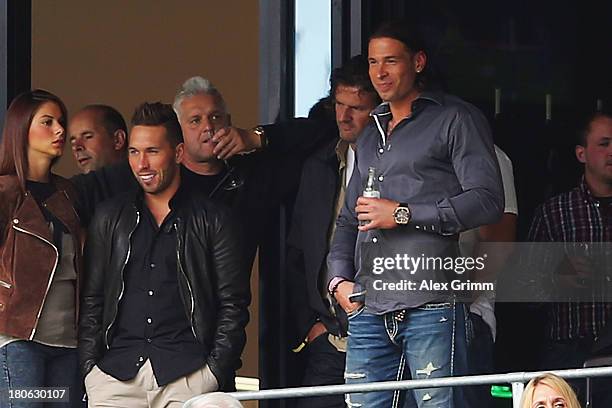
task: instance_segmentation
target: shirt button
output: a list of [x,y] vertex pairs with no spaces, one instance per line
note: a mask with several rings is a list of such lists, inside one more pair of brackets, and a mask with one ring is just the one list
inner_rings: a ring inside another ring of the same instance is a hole
[[154,292],[151,290],[149,290],[148,293],[149,296],[153,296]]
[[151,324],[152,323],[152,319],[151,318],[147,318],[147,323]]
[[385,153],[384,152],[384,149],[382,148],[381,148],[377,151],[381,154]]
[[384,176],[382,175],[381,174],[378,178],[379,182],[382,182],[384,180]]
[[143,362],[144,360],[144,359],[141,355],[139,358],[139,362]]
[[373,237],[375,238],[372,238],[372,242],[375,243],[377,243],[378,240],[377,237]]
[[148,338],[146,339],[147,343],[152,343],[152,339],[150,338]]
[[156,266],[156,264],[155,263],[151,263],[150,266],[151,268],[155,268]]

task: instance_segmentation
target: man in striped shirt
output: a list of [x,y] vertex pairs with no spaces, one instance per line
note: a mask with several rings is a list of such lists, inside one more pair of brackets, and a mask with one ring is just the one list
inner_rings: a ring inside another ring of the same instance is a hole
[[[584,175],[576,188],[549,199],[537,209],[529,233],[529,241],[538,242],[612,242],[612,114],[599,112],[588,117],[580,131],[576,154],[577,159],[584,164]],[[555,369],[581,367],[590,356],[592,347],[611,315],[612,304],[600,302],[551,303],[549,310],[548,338],[541,359],[542,369]],[[580,279],[581,272],[588,271],[588,260],[582,257],[569,260],[578,272],[576,278]],[[584,381],[576,384],[580,389]]]

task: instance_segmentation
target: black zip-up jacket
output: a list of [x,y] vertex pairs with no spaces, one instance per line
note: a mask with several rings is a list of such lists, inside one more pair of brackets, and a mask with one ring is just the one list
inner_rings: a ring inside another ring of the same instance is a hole
[[[252,263],[266,223],[265,217],[272,203],[291,193],[291,189],[296,187],[297,182],[291,181],[293,177],[297,179],[290,171],[278,172],[271,166],[264,165],[265,160],[270,159],[269,154],[264,153],[248,156],[243,156],[228,165],[215,187],[204,187],[194,177],[185,177],[187,170],[181,166],[182,176],[182,189],[205,195],[215,202],[232,210],[234,220],[239,224],[241,235],[243,235],[243,260],[250,267]],[[86,226],[90,222],[99,204],[120,194],[138,191],[140,187],[134,177],[128,162],[126,161],[83,175],[72,177],[81,197],[83,211],[79,214],[85,221]]]
[[[201,343],[207,358],[207,363],[218,381],[221,390],[232,390],[235,371],[241,366],[240,357],[246,341],[245,327],[248,321],[248,306],[250,302],[249,272],[240,257],[242,253],[240,240],[235,225],[228,212],[199,194],[187,194],[181,202],[175,225],[177,229],[177,248],[178,278],[181,300],[197,341]],[[136,206],[137,194],[127,192],[99,205],[90,224],[85,252],[85,274],[83,282],[79,336],[80,366],[84,377],[99,360],[112,343],[114,327],[124,288],[123,271],[130,257],[130,236],[138,225],[140,216]]]

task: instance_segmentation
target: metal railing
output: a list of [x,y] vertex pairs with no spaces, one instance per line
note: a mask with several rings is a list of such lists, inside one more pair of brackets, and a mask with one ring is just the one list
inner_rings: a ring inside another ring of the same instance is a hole
[[[241,401],[310,397],[352,393],[357,393],[379,391],[406,390],[420,388],[482,385],[505,383],[512,384],[513,408],[519,408],[520,401],[525,383],[536,377],[545,373],[552,373],[567,379],[602,377],[612,376],[612,367],[599,367],[595,368],[588,368],[529,372],[451,377],[428,379],[362,383],[325,386],[318,386],[236,392],[228,394]],[[194,406],[202,396],[197,396],[188,401],[184,406]]]

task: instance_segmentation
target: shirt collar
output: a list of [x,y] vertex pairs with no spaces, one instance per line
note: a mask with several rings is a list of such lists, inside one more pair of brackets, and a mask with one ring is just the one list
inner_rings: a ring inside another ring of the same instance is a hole
[[336,145],[335,152],[340,164],[340,168],[342,168],[346,166],[347,162],[347,156],[349,145],[350,147],[349,143],[342,139],[340,139],[337,143]]
[[[412,103],[412,112],[418,112],[424,104],[428,103],[432,103],[440,106],[444,106],[443,95],[439,92],[423,91]],[[388,102],[383,102],[374,109],[370,114],[372,116],[384,116],[391,115],[390,107]]]
[[[178,209],[185,201],[189,195],[188,189],[185,185],[182,179],[178,189],[174,195],[169,202],[169,207],[171,211]],[[144,201],[144,191],[141,186],[137,192],[135,198],[135,205],[138,210],[142,211],[146,205]]]
[[580,180],[579,187],[579,189],[582,195],[585,199],[586,201],[593,204],[598,203],[598,201],[592,194],[589,188],[585,178],[584,174],[583,174]]

